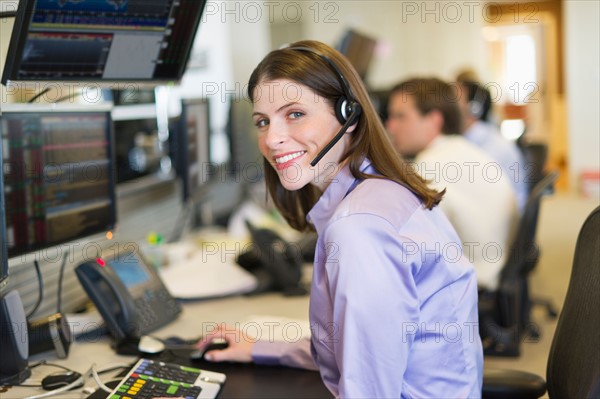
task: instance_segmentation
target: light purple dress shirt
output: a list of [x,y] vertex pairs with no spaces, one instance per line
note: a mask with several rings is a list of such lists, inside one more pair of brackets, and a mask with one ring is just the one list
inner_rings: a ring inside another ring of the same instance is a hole
[[[462,254],[461,242],[442,210],[426,210],[415,195],[402,186],[389,180],[378,179],[356,180],[346,165],[337,175],[308,215],[318,234],[310,302],[311,342],[277,343],[259,341],[254,348],[253,359],[258,364],[277,364],[305,368],[318,368],[325,384],[337,398],[481,398],[483,355],[478,329],[477,284],[473,267]],[[369,161],[365,160],[360,169],[365,172],[376,174]],[[313,357],[308,356],[309,347]]]

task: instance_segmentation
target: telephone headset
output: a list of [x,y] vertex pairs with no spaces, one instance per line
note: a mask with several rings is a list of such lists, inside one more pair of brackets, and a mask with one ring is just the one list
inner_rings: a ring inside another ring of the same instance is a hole
[[486,92],[484,88],[482,88],[479,84],[475,83],[470,86],[475,90],[472,100],[471,98],[468,103],[468,108],[469,112],[472,116],[478,120],[482,117],[485,111],[486,106],[485,105],[487,98]]
[[337,76],[342,88],[344,94],[337,100],[334,108],[336,117],[342,125],[341,129],[332,139],[317,155],[311,162],[311,166],[315,166],[331,149],[341,138],[350,126],[354,124],[362,112],[362,107],[355,98],[352,93],[348,83],[338,67],[330,58],[309,47],[288,47],[289,50],[309,52],[318,56],[330,66]]

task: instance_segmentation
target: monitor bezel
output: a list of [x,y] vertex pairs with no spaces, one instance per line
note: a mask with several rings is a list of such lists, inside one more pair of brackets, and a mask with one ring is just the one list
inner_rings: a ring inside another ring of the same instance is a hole
[[[230,159],[226,162],[226,166],[230,173],[236,174],[235,179],[241,179],[247,186],[264,180],[264,169],[263,171],[264,157],[260,151],[256,132],[257,128],[252,124],[252,103],[249,99],[242,96],[236,96],[232,95],[228,97],[229,106],[227,127],[225,129],[229,144]],[[251,170],[246,169],[251,165],[255,165],[260,174],[256,176],[256,179],[249,179]]]
[[[117,135],[119,130],[117,127],[120,122],[137,121],[152,120],[156,122],[158,128],[158,111],[156,103],[141,103],[139,104],[130,104],[113,106],[111,112],[114,134]],[[176,179],[176,173],[173,169],[166,174],[163,174],[158,171],[153,172],[121,181],[119,181],[119,173],[115,172],[116,185],[118,193],[124,193],[124,195],[128,195],[133,192],[146,189],[150,186],[164,182]],[[117,158],[117,152],[118,140],[115,136],[115,169],[118,169]],[[169,131],[169,137],[173,133]]]
[[[362,80],[366,81],[372,66],[375,55],[378,40],[376,38],[361,32],[355,29],[351,28],[346,30],[336,47],[337,50],[348,59]],[[362,57],[361,60],[363,63],[366,59],[366,64],[363,69],[358,67],[356,54],[357,48],[359,46]],[[367,54],[363,54],[366,50]]]
[[[200,9],[196,16],[191,34],[191,39],[187,45],[184,56],[175,77],[171,78],[109,78],[111,79],[76,77],[70,78],[66,77],[54,78],[50,78],[46,77],[37,79],[33,78],[21,78],[17,77],[19,63],[17,62],[22,56],[30,27],[31,17],[27,22],[27,17],[32,14],[35,5],[37,0],[19,0],[5,62],[0,81],[2,85],[6,86],[23,82],[48,83],[65,82],[69,83],[76,82],[82,82],[82,85],[89,84],[94,84],[104,87],[108,87],[122,83],[130,83],[141,84],[148,87],[160,85],[171,85],[180,83],[187,68],[189,62],[195,39],[197,35],[206,4],[208,0],[196,0],[201,2]],[[11,17],[15,14],[11,12],[7,17]]]
[[5,244],[7,256],[6,259],[10,266],[11,260],[19,258],[26,259],[32,254],[38,254],[49,248],[58,247],[66,243],[72,242],[76,240],[85,241],[91,240],[105,234],[109,231],[114,231],[118,223],[117,206],[116,178],[115,161],[115,144],[114,127],[111,115],[112,104],[100,104],[96,105],[76,104],[69,105],[45,104],[6,104],[1,111],[0,115],[7,114],[62,115],[68,114],[97,114],[104,115],[106,119],[107,139],[109,143],[108,147],[109,167],[109,185],[110,199],[112,206],[110,206],[111,214],[107,225],[103,229],[82,235],[40,246],[31,247],[8,256],[8,246]]
[[[8,259],[6,237],[5,209],[4,192],[4,174],[3,171],[0,175],[0,242],[0,293],[2,293],[3,289],[8,285],[9,273]],[[3,165],[3,140],[1,139],[2,135],[2,125],[0,122],[0,165]]]
[[[183,98],[181,101],[181,111],[178,136],[180,141],[177,145],[179,167],[181,171],[183,200],[184,202],[190,199],[194,201],[202,190],[202,187],[209,183],[209,179],[202,183],[198,182],[197,188],[195,192],[191,192],[191,188],[189,184],[189,176],[188,153],[186,150],[188,144],[187,125],[187,116],[189,111],[188,106],[201,105],[206,106],[206,122],[208,130],[206,139],[207,157],[206,162],[211,163],[211,119],[210,114],[211,110],[210,101],[206,98]],[[202,160],[197,161],[202,163]]]

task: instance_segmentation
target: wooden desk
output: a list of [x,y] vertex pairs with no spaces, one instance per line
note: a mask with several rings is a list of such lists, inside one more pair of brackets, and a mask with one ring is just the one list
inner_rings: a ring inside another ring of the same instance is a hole
[[[267,294],[253,297],[236,297],[185,303],[180,317],[173,323],[151,334],[162,339],[171,336],[186,338],[197,337],[217,324],[226,323],[233,326],[253,315],[268,315],[287,318],[308,319],[308,296],[298,297],[284,297],[279,294]],[[220,394],[220,398],[324,398],[332,397],[323,384],[317,372],[281,367],[271,367],[248,364],[222,364],[197,361],[190,363],[188,359],[173,359],[178,362],[190,364],[196,367],[226,373],[228,378]],[[58,359],[52,354],[41,354],[31,359],[30,364],[42,359],[68,367],[83,373],[95,362],[99,370],[114,363],[132,363],[137,357],[117,355],[110,347],[110,339],[105,336],[73,342],[67,359]],[[19,399],[44,392],[39,388],[14,387],[0,395],[4,399]],[[38,384],[45,375],[58,370],[54,367],[42,366],[33,369],[32,377],[23,384]],[[89,395],[78,390],[60,394],[54,397],[62,399],[82,399]],[[94,380],[89,378],[85,386],[96,388]],[[111,378],[103,376],[103,382]]]

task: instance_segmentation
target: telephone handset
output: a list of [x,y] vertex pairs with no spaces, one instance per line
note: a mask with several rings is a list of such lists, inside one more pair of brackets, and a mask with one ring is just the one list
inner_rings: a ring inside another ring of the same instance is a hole
[[121,251],[105,261],[101,259],[80,264],[75,270],[78,277],[83,287],[103,318],[109,331],[118,342],[128,338],[135,338],[148,333],[162,326],[175,319],[181,311],[180,305],[169,293],[154,269],[148,265],[132,246],[127,250]]
[[276,233],[270,229],[254,227],[250,222],[245,221],[252,237],[253,245],[252,249],[238,256],[237,262],[257,277],[259,283],[255,293],[271,290],[279,290],[288,295],[303,295],[307,293],[306,289],[301,285],[302,269],[302,257],[298,248],[286,242]]

